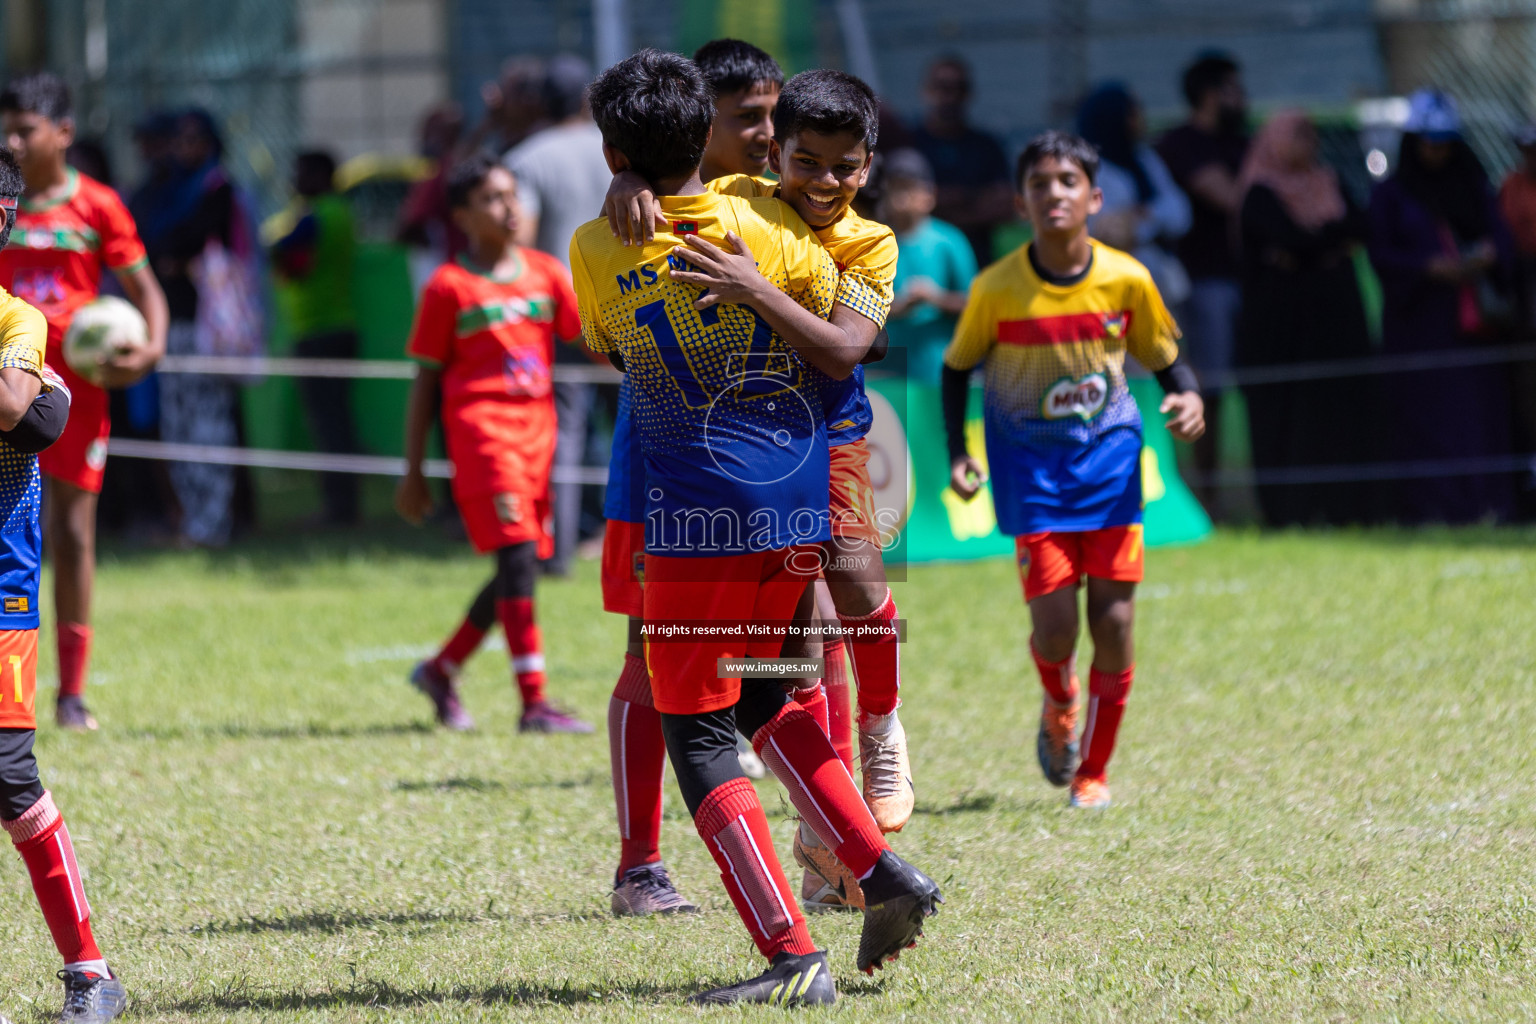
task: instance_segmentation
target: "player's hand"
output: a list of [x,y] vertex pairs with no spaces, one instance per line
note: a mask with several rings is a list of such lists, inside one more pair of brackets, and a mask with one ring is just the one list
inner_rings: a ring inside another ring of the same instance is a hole
[[907,285],[904,291],[904,296],[910,303],[934,303],[938,301],[942,292],[935,282],[925,277],[915,277]]
[[394,504],[397,511],[406,521],[414,525],[421,525],[432,509],[433,499],[425,476],[418,470],[411,470],[397,484],[394,500]]
[[968,501],[974,498],[988,479],[988,475],[978,460],[969,455],[952,459],[950,482],[952,489],[962,498]]
[[742,239],[733,232],[727,232],[725,240],[729,248],[722,248],[706,240],[690,235],[684,244],[671,251],[697,269],[692,271],[674,269],[670,272],[673,280],[698,285],[707,289],[694,304],[697,309],[704,309],[721,302],[749,304],[767,282],[758,269],[755,258]]
[[654,240],[656,230],[669,231],[670,225],[649,185],[637,174],[626,169],[615,176],[606,194],[602,212],[609,222],[611,233],[625,245],[643,245]]
[[108,389],[116,389],[128,387],[143,379],[154,367],[159,359],[148,349],[140,347],[123,351],[102,364],[101,386]]
[[1203,400],[1199,394],[1191,391],[1166,395],[1160,406],[1160,412],[1170,417],[1165,424],[1166,428],[1173,437],[1184,442],[1192,442],[1200,438],[1205,432],[1205,425]]

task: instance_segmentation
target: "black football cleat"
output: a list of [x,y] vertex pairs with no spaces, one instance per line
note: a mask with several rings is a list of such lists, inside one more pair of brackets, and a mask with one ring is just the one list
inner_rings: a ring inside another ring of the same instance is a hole
[[780,953],[772,959],[768,970],[758,977],[695,995],[689,1001],[697,1004],[716,1005],[753,1003],[781,1007],[809,1005],[830,1005],[836,1002],[836,990],[825,952],[820,951],[801,956],[788,953]]
[[937,905],[943,902],[937,884],[922,872],[887,849],[881,855],[872,873],[861,881],[865,899],[864,920],[857,957],[857,969],[867,974],[899,956],[900,952],[915,945],[925,919],[937,912]]
[[105,1024],[119,1016],[126,1009],[127,997],[123,984],[114,976],[104,977],[84,971],[60,970],[56,976],[64,983],[65,995],[64,1006],[59,1018],[60,1024]]

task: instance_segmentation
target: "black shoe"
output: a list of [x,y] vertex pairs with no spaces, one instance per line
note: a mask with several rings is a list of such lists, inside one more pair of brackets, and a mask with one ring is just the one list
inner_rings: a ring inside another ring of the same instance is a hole
[[57,698],[55,721],[59,727],[72,731],[85,732],[98,730],[98,723],[87,708],[80,696],[70,695],[61,695]]
[[836,990],[825,952],[820,951],[801,956],[783,952],[774,957],[768,970],[758,977],[702,993],[692,997],[689,1002],[701,1004],[759,1003],[782,1007],[806,1005],[830,1005],[836,1002]]
[[921,935],[923,920],[937,911],[937,905],[943,902],[936,882],[889,850],[881,853],[872,874],[861,881],[865,899],[864,921],[857,957],[857,968],[869,975],[887,960],[897,958],[902,950],[914,946]]
[[102,977],[82,971],[60,970],[56,976],[64,982],[65,994],[64,1006],[59,1019],[61,1024],[75,1024],[82,1021],[88,1024],[103,1024],[116,1018],[124,1011],[127,1001],[126,990],[115,976]]

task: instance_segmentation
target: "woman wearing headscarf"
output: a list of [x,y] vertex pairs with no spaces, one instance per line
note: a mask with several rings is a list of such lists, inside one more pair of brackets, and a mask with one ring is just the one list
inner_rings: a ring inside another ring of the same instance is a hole
[[1077,114],[1078,133],[1099,150],[1101,162],[1098,184],[1104,196],[1103,208],[1089,223],[1094,238],[1132,254],[1149,269],[1166,303],[1175,307],[1189,296],[1189,278],[1171,250],[1172,243],[1188,232],[1192,218],[1189,201],[1154,150],[1145,143],[1145,125],[1141,105],[1122,83],[1114,82],[1101,85],[1084,99]]
[[[1363,357],[1369,353],[1369,332],[1353,262],[1353,248],[1365,240],[1366,218],[1341,187],[1337,174],[1319,159],[1316,126],[1300,111],[1286,111],[1273,116],[1254,139],[1239,175],[1239,249],[1242,259],[1243,311],[1234,360],[1240,368],[1269,367]],[[1263,482],[1265,472],[1370,461],[1373,431],[1369,382],[1354,377],[1244,385],[1242,392],[1248,409],[1253,464],[1261,479],[1256,492],[1265,521],[1272,526],[1370,519],[1370,488],[1357,482],[1317,483]]]
[[[1462,137],[1459,114],[1452,99],[1443,93],[1423,89],[1412,96],[1396,173],[1373,191],[1370,207],[1370,257],[1384,287],[1383,342],[1387,354],[1452,352],[1503,341],[1514,311],[1507,298],[1513,278],[1513,248],[1485,170]],[[1406,462],[1445,461],[1453,463],[1510,454],[1511,430],[1507,365],[1486,365],[1384,375],[1392,458]],[[1398,480],[1392,517],[1407,522],[1467,522],[1489,517],[1508,518],[1513,511],[1513,477],[1507,473],[1454,473],[1443,476]]]

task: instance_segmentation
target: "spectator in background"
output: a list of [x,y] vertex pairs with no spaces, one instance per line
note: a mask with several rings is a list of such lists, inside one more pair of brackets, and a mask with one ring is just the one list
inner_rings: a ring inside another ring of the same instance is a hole
[[[1243,281],[1242,314],[1235,355],[1238,366],[1266,366],[1365,357],[1371,342],[1351,251],[1366,238],[1365,216],[1340,186],[1336,172],[1319,160],[1316,128],[1303,112],[1283,112],[1273,117],[1255,137],[1238,180]],[[1248,411],[1253,463],[1256,471],[1373,461],[1372,436],[1378,433],[1373,378],[1351,377],[1243,386]],[[1372,518],[1369,501],[1377,486],[1356,481],[1325,484],[1260,484],[1256,490],[1264,519],[1272,526],[1359,522]]]
[[1170,247],[1189,231],[1191,224],[1190,202],[1174,182],[1165,164],[1145,142],[1145,124],[1142,107],[1121,82],[1103,84],[1082,101],[1077,117],[1078,133],[1098,149],[1101,161],[1097,183],[1104,197],[1101,211],[1089,221],[1092,236],[1135,256],[1150,272],[1168,307],[1178,311],[1190,294],[1189,278]]
[[[1384,288],[1383,343],[1388,354],[1442,352],[1490,343],[1511,327],[1513,309],[1500,292],[1512,277],[1512,247],[1485,170],[1461,135],[1460,115],[1452,98],[1438,91],[1422,90],[1412,95],[1396,173],[1373,190],[1370,206],[1370,256]],[[1509,453],[1510,403],[1507,366],[1487,365],[1390,374],[1385,380],[1394,458],[1405,461],[1473,459]],[[1514,492],[1509,474],[1460,474],[1399,481],[1396,517],[1407,522],[1463,522],[1510,515]]]
[[992,235],[994,228],[1014,217],[1013,192],[1004,148],[996,136],[969,125],[966,112],[973,89],[969,65],[959,56],[944,56],[930,64],[923,90],[927,109],[921,124],[912,132],[911,145],[923,154],[933,171],[936,188],[935,215],[965,232],[979,265],[993,262]]
[[[358,356],[358,339],[352,293],[356,242],[352,213],[346,200],[334,190],[336,160],[325,151],[308,151],[296,156],[292,186],[296,194],[289,218],[293,227],[272,244],[272,262],[277,274],[277,301],[294,340],[294,355],[308,359],[351,360]],[[298,377],[295,381],[317,449],[328,453],[349,454],[357,452],[350,397],[351,381],[340,377]],[[358,477],[345,473],[323,473],[321,479],[323,526],[348,526],[359,521]]]
[[893,288],[895,297],[886,324],[893,352],[904,352],[910,380],[938,387],[945,349],[951,340],[958,317],[965,305],[971,281],[977,272],[975,256],[965,235],[957,228],[932,216],[937,199],[932,171],[923,155],[912,148],[894,151],[882,161],[880,217],[895,233],[899,254]]
[[[1518,256],[1519,327],[1526,338],[1536,337],[1536,122],[1517,129],[1512,139],[1521,155],[1521,163],[1507,175],[1500,189],[1500,207],[1512,233]],[[1536,362],[1528,359],[1514,364],[1512,369],[1516,430],[1515,437],[1516,451],[1536,455]],[[1536,519],[1536,475],[1526,482],[1521,497],[1521,518]]]
[[[210,114],[198,108],[178,116],[171,145],[174,172],[146,219],[138,222],[152,268],[166,295],[170,316],[166,353],[173,356],[231,354],[214,350],[206,333],[199,330],[202,303],[222,301],[220,297],[199,292],[204,257],[215,244],[221,254],[231,253],[240,246],[235,190],[222,165],[223,144]],[[229,378],[205,374],[161,373],[160,377],[161,435],[169,443],[234,447],[239,441],[237,391]],[[180,535],[184,545],[219,548],[231,539],[236,474],[232,465],[210,462],[172,462],[168,471],[181,510]]]
[[[517,179],[517,194],[522,209],[518,242],[555,256],[569,270],[569,245],[576,228],[600,213],[612,176],[602,152],[602,137],[586,106],[585,93],[592,76],[589,64],[580,58],[563,54],[548,61],[542,103],[551,123],[505,154],[504,163]],[[558,436],[553,473],[555,553],[544,565],[546,573],[564,576],[581,535],[582,485],[558,482],[558,474],[579,469],[586,459],[596,386],[557,379],[554,385],[558,422]],[[559,346],[556,355],[556,365],[591,365],[574,346]]]
[[421,252],[423,272],[418,275],[413,265],[413,277],[419,277],[418,288],[437,265],[454,260],[464,248],[466,240],[449,215],[446,188],[446,178],[449,170],[461,153],[460,144],[464,134],[463,112],[457,103],[447,102],[432,108],[423,120],[419,133],[418,154],[433,163],[433,174],[412,186],[401,208],[396,238],[401,243]]
[[[1238,64],[1226,55],[1211,53],[1201,56],[1184,71],[1181,85],[1190,110],[1190,120],[1166,134],[1155,148],[1192,205],[1192,224],[1175,249],[1191,281],[1183,325],[1185,351],[1198,374],[1218,377],[1231,371],[1241,299],[1240,271],[1234,243],[1239,200],[1238,177],[1248,148],[1246,97]],[[1204,388],[1206,433],[1192,446],[1196,468],[1203,476],[1213,473],[1217,467],[1221,420],[1221,388],[1209,385]],[[1214,489],[1202,482],[1195,489],[1209,513],[1219,518],[1220,510]]]

